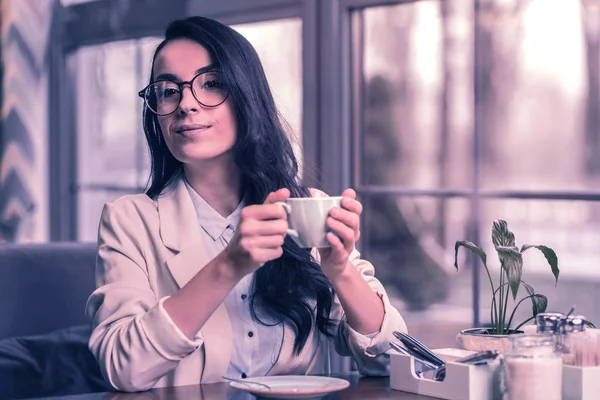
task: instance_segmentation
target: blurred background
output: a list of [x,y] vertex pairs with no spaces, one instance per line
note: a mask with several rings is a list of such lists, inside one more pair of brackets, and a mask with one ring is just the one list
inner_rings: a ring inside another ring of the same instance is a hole
[[[288,123],[305,181],[333,195],[354,186],[365,206],[360,251],[371,262],[413,331],[421,334],[447,332],[450,341],[459,329],[489,323],[491,292],[487,276],[478,261],[461,253],[458,272],[454,267],[454,242],[468,238],[488,251],[490,270],[497,283],[500,268],[491,243],[492,220],[505,219],[519,244],[545,244],[557,251],[561,273],[557,286],[544,257],[533,249],[526,253],[523,279],[549,299],[548,310],[566,312],[575,304],[578,312],[600,325],[600,308],[593,307],[600,298],[600,23],[600,0],[209,0],[1,0],[0,242],[95,241],[102,204],[125,194],[142,192],[148,180],[149,158],[141,125],[142,101],[136,93],[148,83],[152,55],[169,20],[199,14],[230,24],[253,44],[260,55],[280,111]],[[531,306],[523,303],[518,321],[526,318]]]

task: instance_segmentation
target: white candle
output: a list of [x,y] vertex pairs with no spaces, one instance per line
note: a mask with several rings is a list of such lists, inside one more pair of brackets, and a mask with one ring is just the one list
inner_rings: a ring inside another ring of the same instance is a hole
[[510,356],[505,358],[506,378],[506,387],[509,400],[562,400],[562,361],[561,357],[528,357]]

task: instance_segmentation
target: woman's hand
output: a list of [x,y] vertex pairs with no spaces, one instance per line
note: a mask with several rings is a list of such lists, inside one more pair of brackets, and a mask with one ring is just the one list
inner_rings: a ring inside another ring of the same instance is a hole
[[328,228],[332,231],[327,233],[326,237],[332,247],[328,248],[320,248],[321,266],[323,271],[330,279],[334,276],[344,271],[347,266],[349,257],[354,248],[360,236],[360,215],[364,206],[356,199],[356,192],[352,189],[346,189],[342,195],[341,207],[335,207],[331,209],[326,223]]
[[269,194],[263,204],[253,205],[242,208],[241,217],[237,229],[226,250],[234,274],[240,278],[255,271],[267,262],[279,258],[283,253],[283,245],[288,227],[287,220],[287,215],[283,207],[274,203],[278,201],[285,201],[290,195],[289,190],[284,188]]

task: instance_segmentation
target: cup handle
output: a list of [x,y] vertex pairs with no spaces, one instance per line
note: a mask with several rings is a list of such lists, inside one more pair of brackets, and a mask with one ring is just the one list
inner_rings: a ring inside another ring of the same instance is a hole
[[[287,203],[280,201],[273,203],[276,204],[281,205],[284,209],[287,215],[288,214],[289,215],[291,211],[291,206]],[[297,231],[292,229],[287,229],[286,234],[296,238],[299,238],[299,235]]]

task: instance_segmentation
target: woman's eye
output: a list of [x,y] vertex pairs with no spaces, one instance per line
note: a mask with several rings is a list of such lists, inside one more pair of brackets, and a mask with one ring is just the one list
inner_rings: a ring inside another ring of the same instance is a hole
[[222,88],[221,82],[217,80],[208,80],[210,81],[206,81],[203,85],[203,89],[214,90],[218,90]]
[[162,90],[162,97],[166,98],[170,97],[175,96],[177,95],[179,91],[177,89],[173,88],[167,88]]

